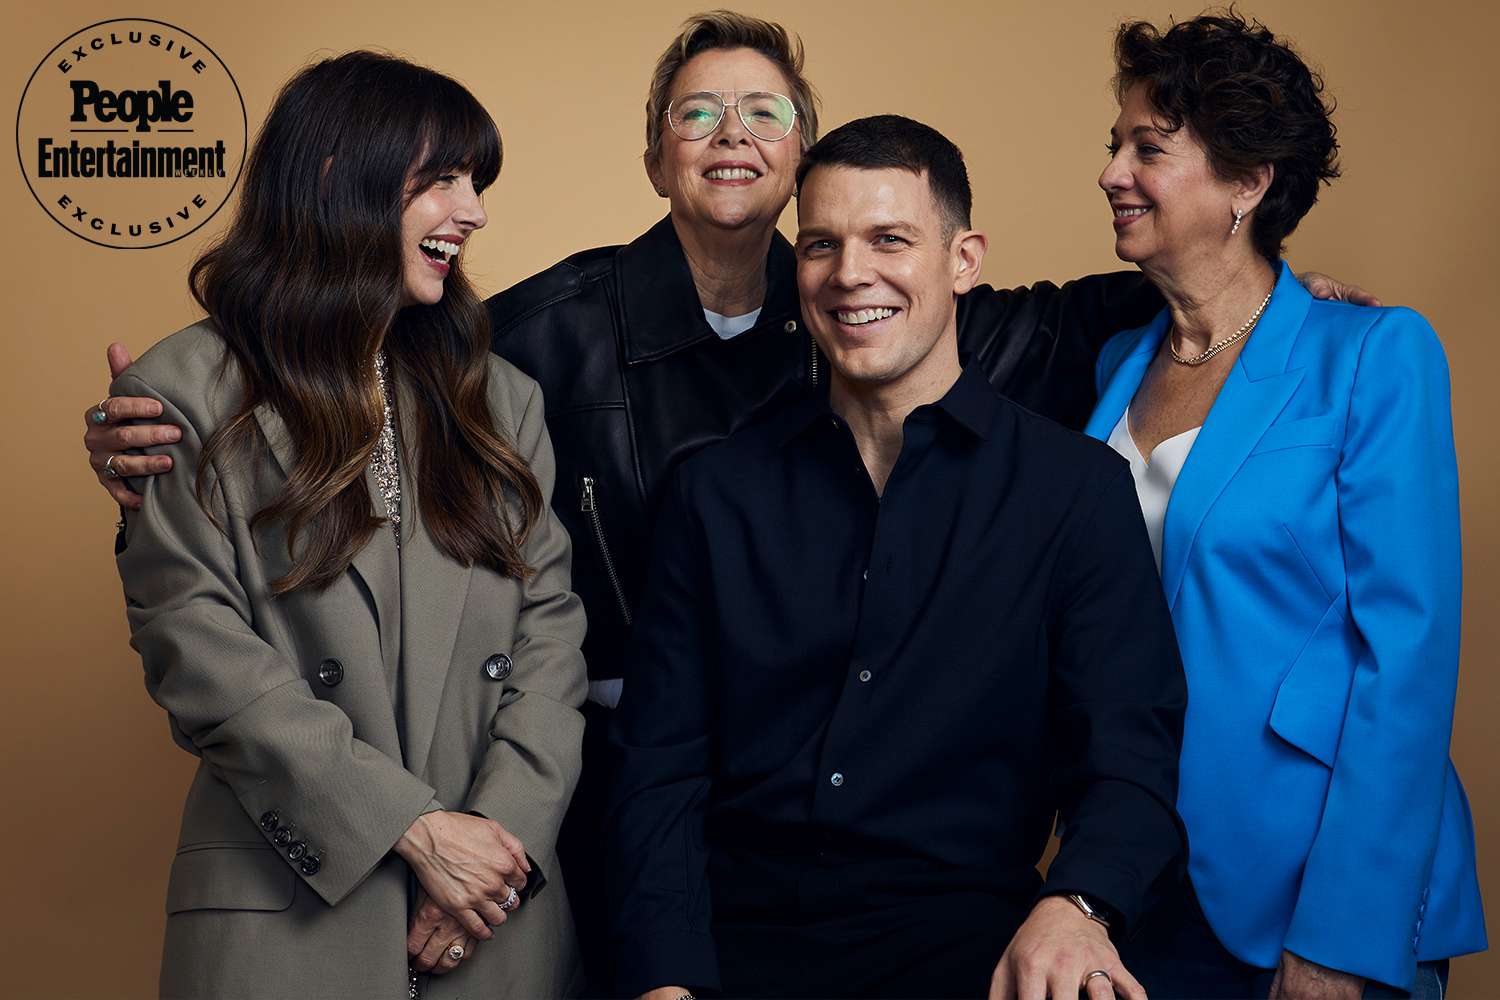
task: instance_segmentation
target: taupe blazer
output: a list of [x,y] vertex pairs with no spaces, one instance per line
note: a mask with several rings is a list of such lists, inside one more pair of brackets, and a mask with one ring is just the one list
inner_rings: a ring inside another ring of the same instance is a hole
[[[202,760],[187,797],[166,899],[168,916],[160,986],[163,997],[405,998],[410,875],[390,848],[415,818],[432,806],[483,813],[516,834],[545,877],[546,886],[453,972],[424,984],[426,998],[563,997],[576,987],[576,944],[554,841],[579,773],[585,687],[583,608],[569,588],[570,540],[549,508],[555,467],[538,386],[505,362],[490,356],[489,399],[496,425],[526,459],[545,492],[544,515],[523,552],[536,573],[523,583],[455,562],[437,548],[421,523],[414,475],[404,475],[400,558],[389,526],[379,529],[343,576],[323,590],[273,598],[267,586],[291,566],[282,524],[249,527],[250,517],[279,492],[292,461],[284,423],[266,406],[254,412],[264,447],[213,463],[205,493],[224,530],[215,527],[195,498],[195,472],[205,440],[236,410],[243,388],[218,335],[202,322],[164,339],[114,382],[111,394],[155,397],[184,437],[168,448],[175,470],[142,483],[144,510],[128,515],[120,567],[134,647],[142,656],[148,692],[169,714],[174,740]],[[399,411],[413,413],[411,396],[398,384]],[[385,515],[371,479],[373,510]]]

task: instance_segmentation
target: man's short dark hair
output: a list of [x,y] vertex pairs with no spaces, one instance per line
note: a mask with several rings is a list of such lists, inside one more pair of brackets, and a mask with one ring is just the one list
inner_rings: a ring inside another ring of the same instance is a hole
[[972,194],[962,152],[948,138],[929,126],[900,115],[878,115],[854,120],[829,132],[804,153],[796,174],[797,189],[799,196],[807,175],[818,166],[845,166],[860,169],[903,169],[927,177],[929,187],[942,215],[944,239],[951,239],[955,233],[970,228]]

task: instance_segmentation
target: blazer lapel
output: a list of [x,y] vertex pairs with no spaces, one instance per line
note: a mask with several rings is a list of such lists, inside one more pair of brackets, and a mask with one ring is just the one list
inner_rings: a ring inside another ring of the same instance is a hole
[[[369,541],[353,558],[351,569],[371,596],[380,632],[382,654],[388,678],[396,676],[399,666],[401,606],[397,553],[392,532],[383,528],[376,531]],[[252,411],[271,452],[284,476],[290,474],[295,458],[289,433],[280,415],[269,404],[260,403]],[[380,517],[387,516],[373,474],[367,469],[365,477],[372,503],[372,513]]]
[[1134,338],[1124,349],[1123,359],[1112,373],[1108,375],[1093,414],[1085,427],[1085,434],[1106,441],[1137,390],[1165,332],[1171,315],[1164,309],[1152,322],[1136,331]]
[[[407,769],[421,778],[425,771],[473,569],[445,554],[430,536],[420,514],[415,469],[404,465],[401,471],[402,500],[401,504],[402,546],[400,556],[400,590],[403,624],[401,639],[400,702],[403,740]],[[401,428],[407,454],[415,454],[410,444],[416,441],[416,428],[411,416],[417,403],[404,383],[396,379]]]
[[1311,297],[1283,262],[1271,302],[1235,362],[1202,427],[1171,494],[1163,528],[1162,581],[1169,606],[1174,608],[1189,555],[1204,517],[1270,425],[1276,419],[1302,380],[1303,370],[1286,371],[1288,357],[1311,304]]

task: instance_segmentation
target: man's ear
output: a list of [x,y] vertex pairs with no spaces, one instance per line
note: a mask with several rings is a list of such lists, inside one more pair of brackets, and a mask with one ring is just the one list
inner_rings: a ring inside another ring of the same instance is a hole
[[987,251],[988,241],[985,234],[976,230],[966,230],[954,236],[954,254],[956,262],[954,286],[954,294],[964,294],[971,290],[977,282],[984,257]]

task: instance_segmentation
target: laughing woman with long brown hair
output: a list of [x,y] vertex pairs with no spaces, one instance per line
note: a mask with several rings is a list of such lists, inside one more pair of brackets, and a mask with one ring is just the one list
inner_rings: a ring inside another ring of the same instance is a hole
[[296,75],[276,100],[250,159],[238,216],[223,239],[193,266],[191,287],[208,318],[162,341],[115,382],[114,393],[155,397],[183,435],[164,451],[197,476],[161,476],[140,484],[148,502],[129,516],[119,561],[133,637],[151,695],[169,714],[174,740],[202,760],[186,801],[168,892],[161,994],[181,997],[562,996],[575,986],[576,957],[566,895],[552,851],[578,773],[585,685],[582,606],[569,589],[569,540],[549,508],[554,466],[537,385],[490,354],[487,315],[461,270],[464,242],[487,222],[479,195],[500,171],[501,143],[493,122],[468,92],[450,78],[392,57],[358,52],[319,62]]

